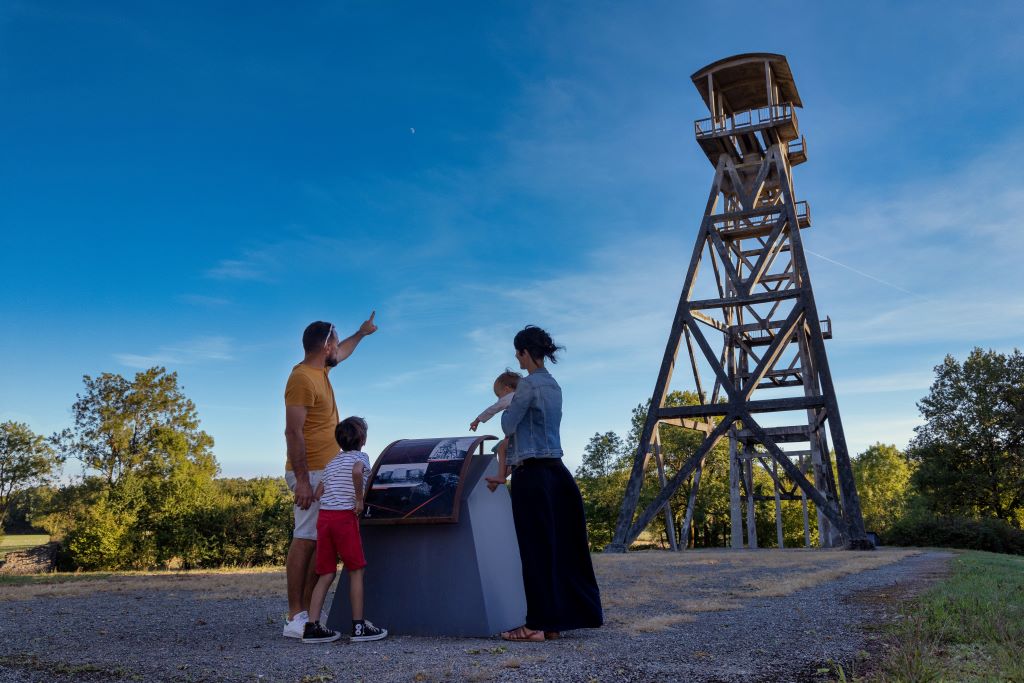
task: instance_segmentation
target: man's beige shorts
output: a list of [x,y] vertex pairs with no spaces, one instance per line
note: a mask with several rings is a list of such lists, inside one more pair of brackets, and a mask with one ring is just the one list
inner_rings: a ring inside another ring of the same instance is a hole
[[[293,538],[316,541],[317,537],[316,527],[319,510],[319,501],[314,501],[307,510],[303,510],[297,506],[293,505],[294,519],[294,527]],[[322,480],[324,472],[323,470],[309,470],[310,484],[314,491]],[[296,477],[292,471],[286,471],[285,476],[287,484],[294,494],[296,486]]]

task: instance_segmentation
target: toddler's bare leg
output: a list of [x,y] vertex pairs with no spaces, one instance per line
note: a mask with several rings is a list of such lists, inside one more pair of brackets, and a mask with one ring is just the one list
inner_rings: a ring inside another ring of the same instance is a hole
[[497,467],[498,477],[504,480],[507,476],[507,458],[508,438],[506,437],[497,445]]

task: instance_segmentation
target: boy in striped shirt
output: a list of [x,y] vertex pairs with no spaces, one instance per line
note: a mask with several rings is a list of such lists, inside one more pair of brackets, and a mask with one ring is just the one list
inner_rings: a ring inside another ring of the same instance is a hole
[[[309,615],[320,615],[328,591],[336,576],[339,557],[349,574],[352,627],[350,641],[357,642],[379,640],[388,636],[388,630],[376,627],[363,617],[363,582],[366,563],[363,552],[358,520],[364,509],[364,497],[370,473],[370,462],[367,454],[362,452],[367,436],[367,424],[361,417],[349,417],[339,423],[335,430],[335,438],[342,450],[325,466],[322,481],[316,491],[320,506],[317,524],[316,571],[319,577],[312,594]],[[307,622],[302,640],[305,643],[331,642],[340,638],[340,634],[315,621]]]

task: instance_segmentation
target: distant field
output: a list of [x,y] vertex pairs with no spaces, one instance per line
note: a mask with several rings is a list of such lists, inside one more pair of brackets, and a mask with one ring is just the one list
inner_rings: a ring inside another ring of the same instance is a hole
[[0,560],[9,552],[19,551],[29,549],[49,542],[49,535],[9,535],[0,537]]

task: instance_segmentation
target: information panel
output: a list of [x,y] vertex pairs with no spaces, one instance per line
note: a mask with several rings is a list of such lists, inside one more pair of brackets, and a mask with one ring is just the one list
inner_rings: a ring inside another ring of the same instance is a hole
[[427,439],[407,439],[394,442],[381,453],[372,470],[369,491],[366,497],[363,522],[370,524],[423,523],[458,522],[460,496],[470,459],[466,456],[475,452],[483,453],[483,442],[497,439],[493,435]]

